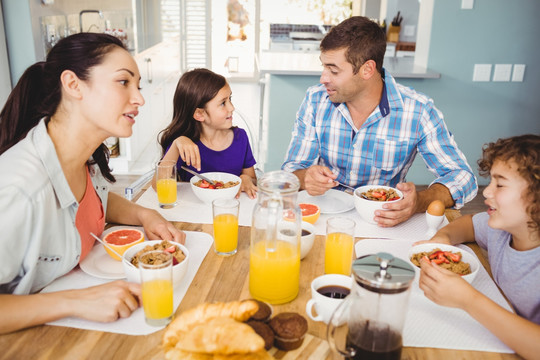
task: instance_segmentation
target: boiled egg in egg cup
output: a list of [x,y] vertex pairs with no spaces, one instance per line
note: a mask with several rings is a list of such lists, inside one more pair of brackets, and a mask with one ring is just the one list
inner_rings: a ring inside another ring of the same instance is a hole
[[445,207],[443,202],[439,200],[435,200],[430,203],[427,209],[426,214],[426,220],[428,228],[426,235],[428,239],[434,236],[444,219],[444,215]]

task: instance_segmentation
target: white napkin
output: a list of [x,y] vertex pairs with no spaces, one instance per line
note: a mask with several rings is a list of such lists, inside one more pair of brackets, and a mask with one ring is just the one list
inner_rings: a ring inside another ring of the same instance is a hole
[[[122,318],[110,323],[105,323],[97,322],[76,318],[66,318],[48,323],[48,325],[63,326],[84,329],[132,335],[145,335],[153,333],[165,327],[153,327],[146,323],[143,309],[139,308],[127,318]],[[213,242],[213,238],[208,234],[200,232],[185,231],[186,235],[186,241],[185,245],[188,249],[190,253],[190,258],[187,273],[181,283],[174,288],[173,303],[175,312],[186,293],[190,285]],[[55,281],[42,290],[42,292],[51,292],[72,289],[78,289],[103,284],[112,280],[101,279],[93,277],[87,274],[78,267],[69,273]],[[99,243],[96,247],[101,246]]]
[[[411,286],[411,291],[403,334],[403,345],[410,347],[426,347],[506,353],[514,352],[504,344],[484,327],[464,311],[459,309],[440,306],[425,297],[416,280]],[[407,260],[408,251],[413,243],[407,241],[383,239],[364,239],[355,244],[356,257],[383,251],[390,253],[396,257]],[[495,302],[509,311],[513,311],[483,266],[480,266],[479,272],[472,283],[474,287]],[[464,250],[475,254],[469,247],[462,245],[457,245]]]

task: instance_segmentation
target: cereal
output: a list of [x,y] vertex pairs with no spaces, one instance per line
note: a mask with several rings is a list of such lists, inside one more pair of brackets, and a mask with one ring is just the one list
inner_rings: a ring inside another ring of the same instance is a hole
[[204,180],[200,180],[196,182],[195,181],[194,185],[201,188],[216,189],[221,189],[233,187],[238,185],[240,183],[237,181],[231,181],[225,182],[214,180],[215,185],[213,185]]
[[448,251],[442,251],[439,247],[429,252],[423,252],[415,254],[410,259],[413,264],[420,267],[420,263],[421,259],[425,257],[428,260],[434,263],[459,275],[467,275],[471,273],[471,269],[469,264],[460,260],[462,256],[460,252],[455,253]]
[[142,255],[147,252],[157,250],[163,250],[163,252],[167,252],[173,254],[173,266],[181,262],[185,259],[185,254],[175,245],[166,240],[161,241],[163,242],[153,245],[155,246],[148,245],[134,255],[130,262],[137,267],[140,261],[146,264],[155,264],[157,265],[162,263],[166,260],[166,256],[163,254],[149,254],[146,256],[141,258],[141,254]]
[[375,188],[361,193],[362,198],[369,200],[376,201],[391,201],[400,199],[400,197],[397,192],[393,189],[377,188]]

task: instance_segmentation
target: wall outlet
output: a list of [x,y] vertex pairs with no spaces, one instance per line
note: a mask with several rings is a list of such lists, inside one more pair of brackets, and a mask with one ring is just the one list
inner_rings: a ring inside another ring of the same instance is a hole
[[491,74],[492,64],[475,64],[474,67],[473,77],[473,81],[478,82],[489,82],[490,80]]
[[474,5],[474,0],[462,0],[461,3],[461,9],[473,9]]
[[512,80],[510,81],[515,82],[523,82],[526,65],[524,64],[514,64],[513,69]]
[[493,81],[496,82],[506,82],[510,81],[510,79],[512,71],[512,64],[495,64],[493,76]]

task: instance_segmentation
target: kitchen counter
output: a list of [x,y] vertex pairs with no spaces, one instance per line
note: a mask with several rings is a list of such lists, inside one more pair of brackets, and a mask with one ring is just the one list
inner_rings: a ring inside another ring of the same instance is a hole
[[[321,63],[319,57],[320,51],[263,51],[258,57],[259,70],[262,75],[266,74],[275,75],[295,75],[320,76],[322,69]],[[422,66],[414,65],[414,57],[384,57],[384,67],[394,78],[440,78],[440,73],[432,71]]]

